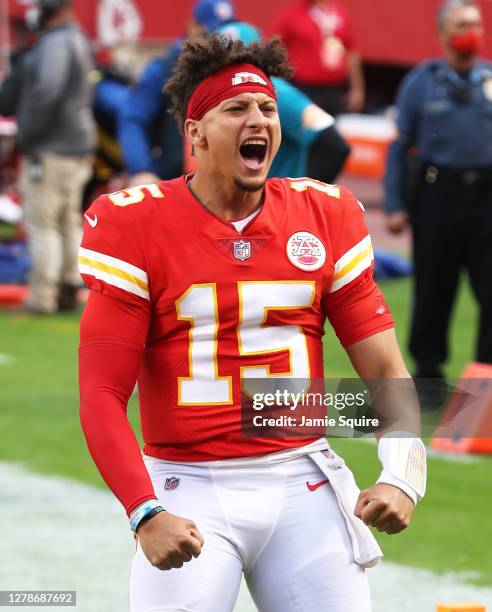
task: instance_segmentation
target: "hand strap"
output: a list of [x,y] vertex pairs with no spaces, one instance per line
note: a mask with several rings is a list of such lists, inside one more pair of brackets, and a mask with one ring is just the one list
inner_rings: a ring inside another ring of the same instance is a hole
[[403,490],[412,500],[415,504],[424,496],[426,487],[426,451],[422,440],[406,432],[391,432],[380,438],[378,446],[378,456],[384,468],[377,482],[391,484]]

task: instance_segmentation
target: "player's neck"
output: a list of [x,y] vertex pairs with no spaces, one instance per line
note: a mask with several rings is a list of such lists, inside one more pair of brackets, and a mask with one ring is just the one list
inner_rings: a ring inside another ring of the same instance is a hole
[[203,206],[221,218],[228,220],[238,220],[246,217],[258,207],[263,197],[264,189],[252,192],[240,188],[233,184],[226,184],[225,181],[211,180],[207,177],[196,173],[188,184],[188,186],[195,197]]

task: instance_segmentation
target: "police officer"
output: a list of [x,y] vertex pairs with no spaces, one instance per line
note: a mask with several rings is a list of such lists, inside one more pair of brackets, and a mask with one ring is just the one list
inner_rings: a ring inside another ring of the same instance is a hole
[[[478,361],[492,363],[492,65],[478,57],[483,40],[483,25],[481,12],[474,0],[447,0],[438,12],[439,33],[444,52],[442,58],[428,61],[413,69],[402,82],[397,99],[399,136],[390,149],[385,180],[385,209],[388,229],[396,233],[402,230],[409,220],[413,231],[413,253],[415,270],[414,303],[410,340],[410,351],[416,362],[416,376],[424,378],[442,378],[442,366],[448,355],[447,336],[449,320],[457,289],[461,269],[467,269],[473,291],[481,310],[476,355]],[[405,180],[410,148],[415,152],[413,189],[407,189],[410,182]]]

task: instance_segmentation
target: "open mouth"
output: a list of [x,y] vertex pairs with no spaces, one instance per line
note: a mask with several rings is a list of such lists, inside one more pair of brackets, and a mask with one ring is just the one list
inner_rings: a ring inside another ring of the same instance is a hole
[[245,140],[239,148],[240,155],[245,165],[251,169],[256,169],[260,168],[265,160],[267,152],[267,144],[266,140],[255,138],[251,138],[246,140]]

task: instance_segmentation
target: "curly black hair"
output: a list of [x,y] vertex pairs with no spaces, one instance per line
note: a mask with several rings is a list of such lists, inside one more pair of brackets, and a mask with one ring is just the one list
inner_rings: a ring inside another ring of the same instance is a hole
[[239,40],[229,40],[216,33],[203,35],[185,42],[183,50],[179,57],[172,76],[165,88],[172,100],[170,111],[176,118],[182,130],[186,117],[186,111],[191,95],[198,85],[206,78],[226,66],[243,63],[249,63],[258,67],[266,73],[269,77],[274,76],[285,78],[292,76],[292,70],[287,63],[287,54],[278,37],[275,37],[264,43],[255,42],[246,46]]

